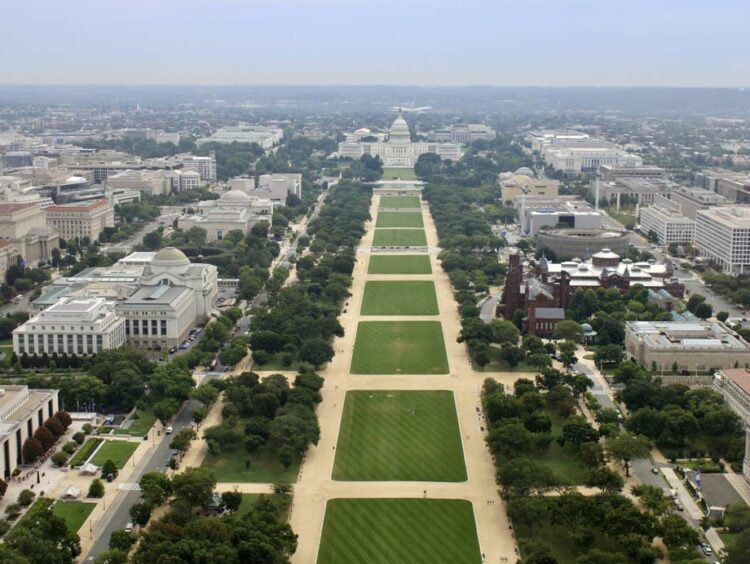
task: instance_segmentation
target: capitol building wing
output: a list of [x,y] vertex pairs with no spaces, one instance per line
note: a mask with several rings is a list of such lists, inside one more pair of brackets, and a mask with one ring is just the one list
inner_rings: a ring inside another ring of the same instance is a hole
[[345,158],[360,159],[364,154],[380,157],[384,167],[401,168],[410,168],[414,166],[419,156],[426,153],[435,153],[443,159],[457,161],[462,157],[462,149],[460,144],[452,143],[426,142],[412,142],[408,125],[404,118],[399,115],[391,125],[387,138],[384,134],[373,133],[369,129],[363,128],[346,135],[347,140],[338,144],[338,156]]

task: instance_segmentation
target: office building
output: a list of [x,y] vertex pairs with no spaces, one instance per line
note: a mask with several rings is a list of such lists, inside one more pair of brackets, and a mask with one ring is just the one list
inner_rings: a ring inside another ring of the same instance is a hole
[[86,237],[91,241],[97,240],[103,229],[107,227],[114,227],[114,210],[108,199],[104,198],[88,202],[80,202],[51,206],[46,209],[47,219],[47,224],[58,231],[63,239],[68,240],[78,239]]
[[13,350],[18,355],[64,354],[89,355],[102,351],[117,348],[126,343],[125,321],[117,315],[114,304],[102,298],[80,298],[64,297],[48,308],[34,316],[13,331]]
[[301,199],[302,193],[302,174],[264,174],[259,177],[258,187],[248,192],[251,196],[259,198],[267,199],[285,204],[287,197],[291,194]]
[[217,174],[215,152],[211,151],[209,156],[180,155],[182,164],[185,170],[192,169],[198,173],[201,181],[210,182],[217,180]]
[[666,246],[675,243],[693,243],[695,231],[695,221],[681,213],[681,205],[663,196],[656,196],[655,202],[651,205],[640,209],[640,228],[641,232],[648,235],[654,233],[659,244]]
[[519,196],[531,196],[554,197],[558,196],[559,186],[559,180],[544,178],[536,178],[532,170],[523,166],[514,173],[503,173],[499,176],[499,180],[501,191],[501,202],[508,202]]
[[713,382],[713,388],[721,394],[727,407],[741,419],[745,435],[745,448],[742,472],[744,479],[750,482],[750,370],[744,368],[726,368],[716,373]]
[[109,175],[104,183],[106,190],[123,191],[121,190],[136,191],[148,196],[152,196],[168,194],[172,193],[173,174],[165,174],[179,171],[158,171],[138,169],[139,170],[128,170]]
[[284,133],[282,127],[272,126],[242,124],[235,126],[222,127],[210,136],[198,139],[196,143],[198,147],[210,143],[219,143],[223,144],[240,143],[255,143],[264,149],[270,149],[277,145],[282,140]]
[[369,130],[359,130],[351,134],[347,134],[347,140],[338,144],[338,156],[344,158],[358,159],[367,154],[381,159],[384,167],[399,168],[412,168],[420,155],[428,153],[435,153],[443,159],[456,161],[460,159],[462,155],[461,145],[456,143],[418,142],[412,142],[409,128],[407,122],[399,115],[391,126],[386,141],[372,135]]
[[676,186],[671,189],[669,197],[672,202],[679,204],[681,213],[685,216],[694,220],[698,211],[704,209],[720,206],[726,207],[732,205],[731,201],[725,197],[712,191],[698,187]]
[[695,223],[695,245],[701,255],[712,262],[715,266],[727,274],[737,275],[750,272],[750,206],[739,206],[735,207],[717,207],[697,211]]
[[603,166],[627,168],[640,167],[643,163],[642,158],[609,141],[592,138],[584,133],[576,131],[565,131],[545,130],[531,132],[527,137],[533,150],[540,152],[546,164],[566,174],[579,174],[587,172],[596,172]]
[[236,177],[228,180],[227,186],[229,190],[237,190],[248,193],[255,189],[255,177]]
[[16,469],[23,464],[29,462],[23,460],[23,443],[41,427],[48,418],[53,416],[59,409],[58,390],[42,389],[30,389],[24,385],[3,385],[0,389],[0,452],[0,467],[3,473],[3,479],[8,482]]
[[446,142],[460,144],[468,144],[477,140],[493,140],[496,136],[496,132],[492,127],[482,124],[455,124],[445,128],[436,130],[428,133],[427,137],[429,141]]
[[14,256],[20,256],[29,267],[37,266],[40,262],[50,261],[52,250],[59,247],[59,233],[56,229],[47,226],[46,213],[42,208],[32,203],[0,203],[0,240],[6,241],[9,245],[9,252]]
[[548,197],[519,195],[512,200],[518,214],[518,219],[522,233],[534,237],[540,229],[548,228],[600,229],[602,225],[602,214],[594,209],[582,199],[572,196]]
[[669,371],[676,365],[677,370],[705,372],[737,365],[744,367],[750,364],[750,344],[736,333],[720,322],[702,321],[671,321],[667,322],[635,321],[626,323],[625,338],[626,353],[635,361],[645,367]]
[[707,169],[695,174],[694,181],[695,185],[714,192],[726,198],[731,202],[745,204],[750,202],[750,174],[718,169]]

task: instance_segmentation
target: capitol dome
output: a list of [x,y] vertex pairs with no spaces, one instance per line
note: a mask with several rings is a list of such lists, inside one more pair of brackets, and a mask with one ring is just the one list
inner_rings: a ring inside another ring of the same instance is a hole
[[389,132],[389,142],[391,143],[402,144],[409,143],[411,139],[409,128],[407,122],[399,115],[394,121]]
[[220,197],[220,201],[224,203],[239,204],[249,204],[251,200],[250,196],[244,192],[236,189],[232,189],[227,192]]
[[150,263],[151,269],[153,272],[184,270],[184,268],[190,265],[190,262],[187,256],[181,251],[174,247],[165,247],[156,253]]

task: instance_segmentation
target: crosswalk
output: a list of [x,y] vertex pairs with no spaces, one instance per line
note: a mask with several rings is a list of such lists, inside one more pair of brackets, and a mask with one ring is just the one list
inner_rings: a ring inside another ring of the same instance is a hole
[[118,485],[118,490],[139,491],[141,490],[140,485],[137,483],[122,483]]

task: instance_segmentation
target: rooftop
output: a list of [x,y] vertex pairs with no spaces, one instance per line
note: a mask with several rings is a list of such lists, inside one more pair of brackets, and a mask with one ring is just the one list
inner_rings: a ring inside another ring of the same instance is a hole
[[655,349],[670,349],[680,353],[700,350],[712,349],[729,353],[734,352],[750,352],[750,345],[734,332],[721,323],[708,321],[687,322],[673,321],[658,322],[644,321],[636,321],[626,323],[627,330],[643,341],[648,348]]

